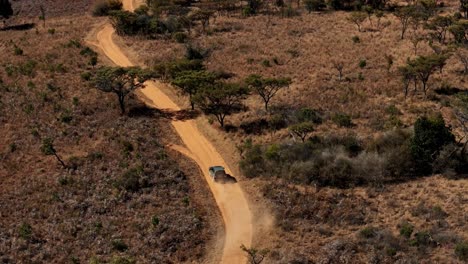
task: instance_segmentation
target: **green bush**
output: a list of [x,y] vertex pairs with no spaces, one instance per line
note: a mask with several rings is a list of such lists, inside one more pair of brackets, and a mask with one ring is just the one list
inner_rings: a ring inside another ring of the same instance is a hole
[[414,230],[414,226],[407,222],[403,222],[400,226],[400,235],[408,239],[410,238]]
[[466,241],[462,241],[464,242],[457,243],[455,247],[455,254],[459,259],[463,261],[467,261],[468,259],[468,242]]
[[117,179],[115,183],[115,187],[119,189],[124,190],[131,192],[135,192],[139,190],[147,185],[144,181],[144,172],[142,168],[131,168],[124,173],[119,177]]
[[364,59],[363,59],[359,61],[359,66],[361,69],[366,67],[367,65],[367,61]]
[[189,36],[185,33],[181,32],[177,32],[173,34],[173,36],[174,40],[178,43],[185,43],[187,41],[188,37]]
[[374,227],[366,227],[359,232],[360,236],[367,239],[375,237],[377,233],[377,229]]
[[32,235],[32,229],[31,225],[30,225],[26,223],[22,223],[19,227],[18,234],[19,232],[19,237],[23,239],[27,240],[31,239]]
[[322,122],[322,118],[320,113],[316,110],[309,108],[303,108],[296,112],[296,116],[299,122],[311,122],[317,124],[321,124]]
[[422,174],[428,174],[432,172],[432,163],[435,159],[442,148],[446,145],[455,142],[455,137],[451,132],[450,128],[446,127],[444,120],[440,114],[438,116],[431,118],[424,117],[418,118],[414,126],[414,135],[411,141],[410,147],[413,158],[417,162],[418,168],[418,172]]
[[92,12],[94,16],[105,16],[109,15],[110,11],[119,10],[121,10],[123,7],[121,0],[99,0],[97,1],[96,1],[93,8],[93,12]]
[[121,240],[113,240],[112,243],[112,248],[115,250],[122,252],[126,251],[128,248],[128,246]]
[[353,36],[352,39],[353,43],[358,44],[356,43],[360,43],[360,38],[357,36]]
[[351,118],[349,115],[342,113],[337,113],[332,116],[332,121],[336,124],[341,127],[352,127],[353,125]]
[[24,51],[20,48],[18,46],[14,45],[14,54],[18,56],[23,55],[24,53]]

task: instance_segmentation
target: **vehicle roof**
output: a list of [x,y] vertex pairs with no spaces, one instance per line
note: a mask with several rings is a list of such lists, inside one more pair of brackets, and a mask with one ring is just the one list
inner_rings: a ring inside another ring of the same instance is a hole
[[209,168],[212,169],[214,171],[225,170],[224,167],[220,166],[213,166]]

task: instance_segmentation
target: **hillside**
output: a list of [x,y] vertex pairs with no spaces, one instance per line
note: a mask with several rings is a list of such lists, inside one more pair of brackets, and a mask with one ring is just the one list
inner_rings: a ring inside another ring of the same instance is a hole
[[[467,0],[369,1],[350,0],[246,1],[125,0],[122,6],[115,0],[69,2],[12,0],[13,9],[22,11],[6,21],[6,29],[0,34],[0,263],[244,263],[257,264],[342,263],[467,263],[468,257],[468,4]],[[227,184],[216,182],[206,168],[221,164],[237,181]],[[14,25],[35,22],[34,28],[19,31]],[[39,19],[41,6],[46,7],[46,20]]]
[[[62,17],[48,20],[45,29],[41,26],[33,30],[0,32],[1,47],[0,64],[0,186],[1,209],[0,214],[0,259],[2,263],[120,263],[126,261],[141,263],[163,263],[200,262],[207,258],[207,245],[217,236],[220,217],[205,185],[198,180],[198,168],[179,154],[164,147],[168,142],[173,143],[179,141],[168,124],[164,114],[148,109],[133,97],[130,102],[128,115],[121,116],[114,95],[103,93],[93,88],[89,80],[94,67],[90,63],[97,54],[86,46],[85,36],[100,20],[86,15],[72,18]],[[50,147],[55,150],[65,167],[50,153]],[[100,56],[97,67],[102,65]]]

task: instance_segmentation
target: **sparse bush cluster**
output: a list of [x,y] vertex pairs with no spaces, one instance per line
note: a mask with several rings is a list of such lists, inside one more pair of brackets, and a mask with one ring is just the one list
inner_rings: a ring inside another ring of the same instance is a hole
[[[345,137],[314,137],[303,143],[272,144],[264,146],[251,144],[247,142],[243,148],[244,152],[240,167],[246,176],[251,177],[263,176],[268,177],[276,176],[292,182],[324,186],[347,187],[366,184],[379,185],[386,182],[399,181],[421,175],[426,175],[437,169],[438,171],[455,170],[459,173],[464,173],[468,162],[465,150],[455,144],[453,136],[441,117],[428,118],[422,117],[416,122],[414,131],[398,130],[390,131],[366,145],[351,136]],[[449,148],[450,145],[454,149],[452,153],[458,162],[454,165],[445,162],[442,169],[437,167],[444,162],[435,163],[437,159],[444,159],[447,155],[444,148]]]

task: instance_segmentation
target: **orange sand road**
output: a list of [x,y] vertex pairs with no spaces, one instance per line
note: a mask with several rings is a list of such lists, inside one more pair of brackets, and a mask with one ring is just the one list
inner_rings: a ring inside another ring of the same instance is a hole
[[[204,135],[199,131],[193,119],[186,121],[172,121],[173,126],[187,148],[176,146],[171,147],[190,157],[199,165],[210,188],[224,220],[225,228],[225,233],[224,244],[221,263],[230,263],[237,264],[246,262],[246,257],[239,247],[243,244],[250,248],[252,237],[252,214],[250,210],[246,199],[239,183],[233,184],[222,184],[214,183],[208,173],[208,166],[220,165],[225,167],[227,172],[231,174],[231,171],[220,154]],[[97,44],[111,61],[120,66],[131,66],[133,65],[129,59],[113,41],[114,30],[111,25],[107,24],[97,33]],[[158,82],[146,82],[146,87],[140,91],[146,98],[145,102],[154,107],[174,111],[181,109],[165,94],[158,88]],[[133,5],[131,0],[124,0],[124,7],[133,10]]]

